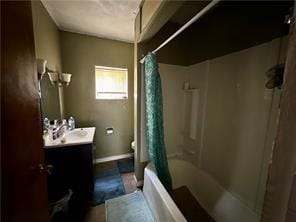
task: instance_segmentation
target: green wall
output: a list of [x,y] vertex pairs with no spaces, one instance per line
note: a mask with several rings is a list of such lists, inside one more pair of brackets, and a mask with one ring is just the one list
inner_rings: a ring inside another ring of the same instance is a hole
[[[61,40],[61,46],[63,71],[69,73],[73,73],[71,85],[64,89],[64,96],[66,111],[66,117],[73,116],[76,120],[77,127],[83,127],[96,126],[96,131],[95,139],[96,147],[96,158],[101,158],[115,155],[119,155],[132,152],[130,145],[133,139],[133,54],[133,44],[118,41],[103,39],[95,37],[67,32],[62,31],[60,34]],[[127,100],[95,100],[95,65],[102,66],[124,68],[128,68],[129,95]],[[105,136],[105,127],[114,127],[114,134],[110,136]]]
[[[76,34],[67,32],[59,31],[57,27],[40,1],[33,1],[32,4],[36,58],[47,59],[47,67],[53,71],[73,73],[71,85],[67,88],[61,89],[60,93],[64,93],[63,100],[65,101],[66,119],[70,116],[75,116],[77,127],[82,127],[95,126],[97,130],[95,136],[95,140],[97,151],[96,158],[106,157],[114,155],[119,155],[132,152],[130,148],[130,144],[133,139],[133,44],[126,43],[112,40],[102,39],[85,35]],[[126,100],[95,100],[95,80],[94,65],[128,68],[129,74],[129,98]],[[52,86],[49,80],[48,75],[44,75],[41,81],[41,86],[42,96],[41,100],[43,117],[47,117],[51,119],[60,119],[59,91],[57,86]],[[110,136],[105,136],[105,127],[114,127],[114,134]]]
[[[39,58],[47,60],[47,67],[52,70],[61,71],[61,56],[60,52],[59,31],[57,27],[40,1],[32,1],[32,8],[33,22],[34,32],[35,48],[36,58]],[[44,75],[41,81],[41,89],[42,95],[41,102],[43,117],[47,117],[51,119],[55,119],[60,118],[59,96],[58,87],[51,85],[49,80],[48,75]]]

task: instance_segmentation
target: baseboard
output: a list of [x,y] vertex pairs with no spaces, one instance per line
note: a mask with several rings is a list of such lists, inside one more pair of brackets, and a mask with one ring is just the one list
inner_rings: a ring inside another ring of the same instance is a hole
[[127,158],[135,156],[134,155],[134,153],[126,153],[128,154],[117,155],[108,157],[95,159],[94,162],[95,164],[100,163],[111,161],[116,160]]

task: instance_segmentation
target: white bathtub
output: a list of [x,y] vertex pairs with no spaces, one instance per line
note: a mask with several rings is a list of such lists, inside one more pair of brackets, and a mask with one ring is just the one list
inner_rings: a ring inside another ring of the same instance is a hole
[[[255,222],[260,221],[259,215],[249,208],[242,202],[229,192],[224,189],[213,179],[207,174],[200,170],[192,164],[183,160],[173,159],[169,159],[169,167],[173,182],[173,189],[184,185],[188,187],[191,192],[199,202],[217,222]],[[162,222],[170,221],[182,222],[186,220],[159,180],[155,173],[151,164],[149,164],[145,169],[143,192],[149,206],[156,220]]]
[[144,181],[143,192],[146,200],[156,221],[161,222],[185,222],[186,220],[183,215],[178,208],[160,181],[155,173],[150,162],[145,169],[144,176]]

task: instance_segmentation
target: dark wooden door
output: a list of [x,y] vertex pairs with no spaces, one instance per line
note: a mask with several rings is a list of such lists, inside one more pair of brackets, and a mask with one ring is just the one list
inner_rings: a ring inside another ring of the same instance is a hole
[[33,30],[31,6],[31,1],[21,1],[17,2],[9,1],[1,1],[1,172],[1,221],[8,222],[49,222],[47,198],[46,175],[38,172],[38,165],[43,163],[44,154],[43,151],[39,100],[37,86],[37,73],[35,59]]
[[283,90],[282,92],[280,106],[280,114],[278,122],[277,136],[276,136],[269,170],[269,174],[263,207],[261,222],[292,222],[296,221],[296,0],[294,0],[294,12],[292,20],[291,18],[290,31],[288,45],[288,50],[285,69]]

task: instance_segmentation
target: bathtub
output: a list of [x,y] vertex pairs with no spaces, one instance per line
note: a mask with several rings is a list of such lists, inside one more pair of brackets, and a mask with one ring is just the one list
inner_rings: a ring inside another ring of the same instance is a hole
[[[175,159],[169,159],[168,161],[174,189],[184,185],[188,187],[191,192],[198,201],[217,222],[256,222],[260,221],[260,216],[256,212],[249,208],[241,201],[232,194],[219,185],[216,181],[207,174],[190,163],[183,160]],[[172,221],[180,222],[187,221],[159,180],[150,162],[145,169],[144,176],[144,183],[143,192],[146,200],[156,220],[161,222]]]

